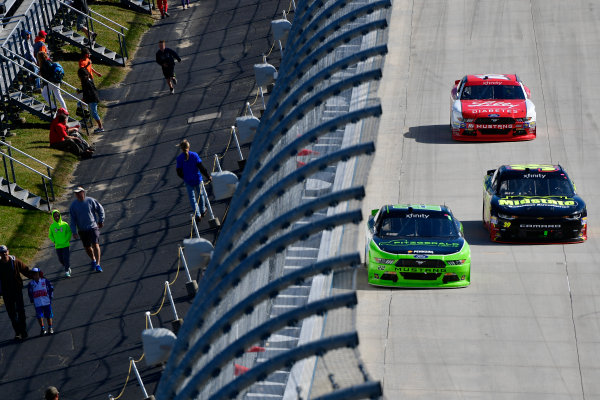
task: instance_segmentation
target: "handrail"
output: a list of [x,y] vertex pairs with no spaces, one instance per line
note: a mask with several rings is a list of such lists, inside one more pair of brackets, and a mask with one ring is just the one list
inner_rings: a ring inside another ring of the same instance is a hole
[[128,31],[129,29],[121,25],[107,17],[91,9],[89,9],[89,12],[97,15],[107,20],[125,30]]
[[124,37],[125,36],[123,33],[116,30],[107,25],[101,21],[96,19],[91,16],[76,9],[64,2],[59,0],[58,3],[64,5],[73,11],[74,11],[79,14],[83,15],[102,25],[108,29]]
[[[89,108],[88,104],[74,95],[51,82],[22,65],[21,65],[13,60],[2,54],[0,54],[1,57],[16,65],[20,68],[29,71],[33,75],[56,88],[67,95],[71,98],[81,103]],[[8,49],[1,47],[5,50],[21,58],[22,57]],[[69,86],[75,89],[77,89],[66,82],[65,83]],[[27,63],[32,64],[34,63],[24,59]]]
[[15,22],[17,22],[15,26],[10,32],[5,39],[1,46],[3,47],[9,39],[13,36],[15,29],[17,29],[20,23],[24,20],[21,18],[15,21],[12,21],[13,18],[22,17],[27,17],[27,14],[32,6],[37,2],[34,0],[29,5],[23,14],[15,15],[11,16],[5,23],[5,24],[9,24]]
[[7,143],[1,140],[0,141],[0,145],[4,145],[16,151],[21,154],[26,156],[35,161],[43,165],[48,168],[53,169],[55,169],[54,168],[37,159]]
[[53,179],[40,172],[32,168],[16,159],[7,154],[3,152],[0,153],[2,153],[2,157],[6,157],[15,162],[19,164],[45,178],[49,180]]

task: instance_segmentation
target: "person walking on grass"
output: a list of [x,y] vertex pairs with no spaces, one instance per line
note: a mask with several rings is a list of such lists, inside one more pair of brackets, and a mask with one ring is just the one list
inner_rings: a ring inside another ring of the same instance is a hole
[[70,210],[70,226],[74,239],[81,239],[84,248],[91,260],[91,268],[97,272],[103,271],[100,264],[101,252],[99,244],[99,230],[103,227],[105,216],[104,208],[98,201],[91,197],[87,197],[84,188],[78,186],[74,191],[76,199],[71,203]]
[[181,59],[175,51],[171,49],[166,47],[166,44],[164,40],[160,40],[159,43],[159,49],[156,54],[156,62],[161,65],[163,74],[166,80],[170,90],[170,94],[174,94],[174,85],[178,84],[174,72],[175,60],[181,63]]
[[22,289],[23,289],[23,281],[21,274],[29,278],[33,278],[33,272],[22,261],[15,257],[10,255],[7,246],[0,244],[0,289],[6,310],[15,332],[15,340],[23,340],[28,337]]
[[[190,151],[190,143],[184,139],[179,145],[182,152],[176,159],[176,171],[179,177],[184,181],[187,191],[190,203],[195,216],[196,223],[200,223],[201,219],[205,214],[207,210],[205,200],[200,187],[203,183],[202,174],[207,177],[207,182],[211,182],[212,178],[210,174],[203,165],[202,161],[197,153]],[[195,199],[197,194],[198,200]]]
[[[53,313],[51,304],[53,296],[54,287],[48,279],[41,276],[43,272],[38,268],[32,268],[33,278],[28,285],[28,292],[29,298],[35,309],[37,318],[41,328],[40,337],[49,334],[54,334],[53,323]],[[46,318],[48,325],[44,326],[44,318]]]
[[70,258],[70,241],[72,236],[72,232],[68,223],[62,220],[60,211],[56,209],[51,212],[53,221],[49,229],[49,239],[54,243],[57,256],[59,261],[64,268],[66,278],[71,277]]

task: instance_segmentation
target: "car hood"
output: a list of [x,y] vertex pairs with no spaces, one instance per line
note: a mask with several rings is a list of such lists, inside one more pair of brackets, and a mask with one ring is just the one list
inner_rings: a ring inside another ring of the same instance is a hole
[[514,196],[504,197],[494,196],[492,199],[492,207],[500,212],[518,216],[536,216],[540,217],[561,216],[567,216],[585,210],[585,203],[578,195],[570,197],[558,196]]
[[461,105],[462,113],[464,118],[497,117],[525,118],[527,114],[527,109],[526,100],[461,100]]
[[383,239],[375,237],[373,239],[375,243],[382,251],[393,254],[409,254],[416,255],[420,254],[427,255],[446,255],[455,253],[460,251],[465,244],[465,240],[461,236],[455,239],[435,238],[415,238]]

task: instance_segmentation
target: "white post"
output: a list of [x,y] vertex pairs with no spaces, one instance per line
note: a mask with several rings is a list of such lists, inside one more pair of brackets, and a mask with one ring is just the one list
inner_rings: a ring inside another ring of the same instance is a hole
[[254,116],[249,102],[246,103],[247,110],[252,117]]
[[139,385],[142,390],[143,394],[145,399],[148,398],[148,394],[145,388],[142,380],[137,369],[135,362],[132,357],[129,357],[130,362],[133,364],[133,370]]
[[165,283],[167,294],[171,307],[172,311],[174,315],[174,320],[178,320],[179,319],[174,303],[170,289],[169,282],[167,281],[165,281]]
[[203,196],[205,200],[208,211],[211,219],[214,219],[214,216],[212,208],[205,189],[204,184],[202,181],[200,185],[201,189],[201,196]]
[[[191,214],[192,225],[197,237],[200,238],[199,231],[196,223],[195,216],[196,216],[195,214]],[[198,207],[197,204],[196,207]]]
[[187,278],[187,282],[191,282],[192,280],[191,275],[190,275],[186,260],[183,252],[183,248],[179,246],[179,250],[183,264],[184,268]]
[[146,311],[145,316],[146,314],[147,323],[150,329],[153,329],[153,325],[151,319],[151,313],[148,311]]
[[[200,185],[201,187],[201,191],[202,191],[201,195],[203,195],[205,199],[207,207],[207,209],[210,215],[209,225],[212,229],[213,228],[220,226],[220,222],[218,218],[215,218],[206,190],[202,181]],[[237,143],[237,138],[236,141]]]
[[218,155],[216,154],[214,155],[215,159],[215,163],[217,168],[219,172],[222,172],[222,169],[220,164]]
[[232,133],[236,146],[236,147],[240,161],[244,160],[243,154],[242,154],[240,145],[237,137],[235,125],[230,128],[232,129]]
[[264,98],[264,93],[262,87],[259,86],[259,90],[262,102],[263,108],[264,111],[266,108],[266,106]]

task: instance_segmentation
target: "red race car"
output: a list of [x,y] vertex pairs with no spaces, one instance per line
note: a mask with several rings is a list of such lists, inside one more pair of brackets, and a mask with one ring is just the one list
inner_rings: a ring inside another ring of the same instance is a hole
[[488,75],[467,75],[460,80],[456,80],[451,92],[451,108],[450,125],[453,139],[464,141],[515,141],[536,139],[536,116],[535,107],[530,98],[530,89],[515,75],[486,74]]

